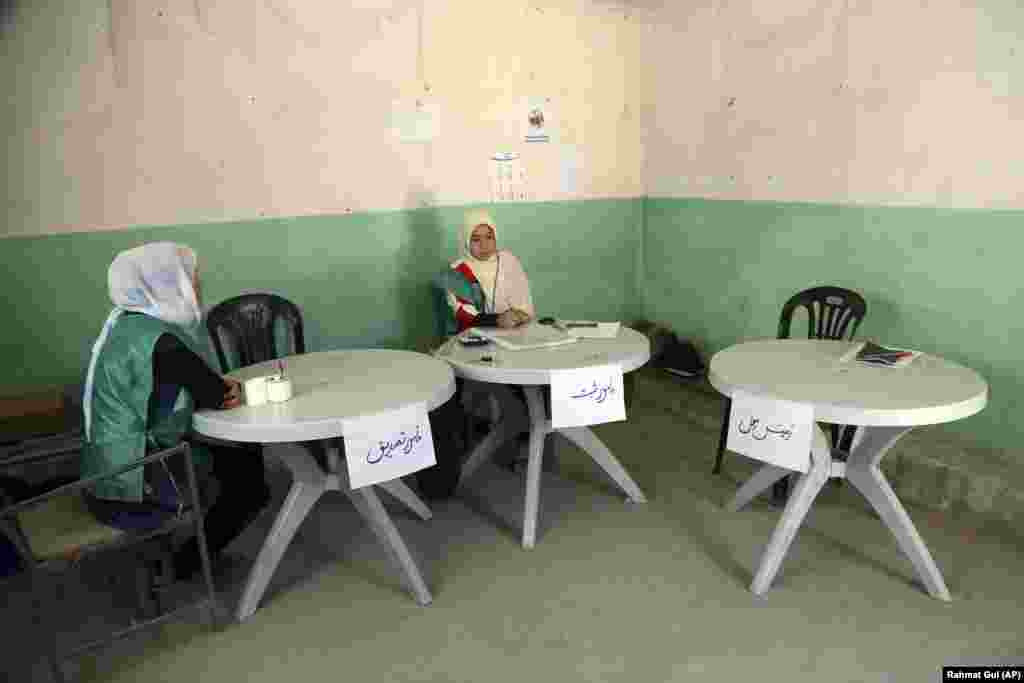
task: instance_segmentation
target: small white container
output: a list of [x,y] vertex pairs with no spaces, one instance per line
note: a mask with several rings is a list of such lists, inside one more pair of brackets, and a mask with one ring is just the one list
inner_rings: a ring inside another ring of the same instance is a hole
[[266,386],[267,400],[272,403],[278,403],[287,401],[293,397],[293,389],[291,380],[284,377],[269,377],[266,382]]
[[268,401],[268,389],[267,385],[268,381],[268,377],[258,377],[245,381],[244,386],[244,391],[245,405],[251,407],[262,405]]

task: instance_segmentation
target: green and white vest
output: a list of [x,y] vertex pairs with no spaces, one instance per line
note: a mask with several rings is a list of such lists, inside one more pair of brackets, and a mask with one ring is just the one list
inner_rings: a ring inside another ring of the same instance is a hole
[[[149,415],[149,400],[153,390],[153,353],[157,341],[162,334],[171,334],[195,352],[194,344],[175,327],[150,316],[124,314],[117,319],[97,359],[93,379],[90,435],[82,451],[81,474],[83,478],[98,475],[128,464],[152,452],[177,445],[190,428],[193,412],[193,401],[187,390],[182,388],[169,415],[159,416]],[[94,484],[93,494],[101,498],[138,502],[143,500],[143,469],[139,468]],[[201,446],[193,445],[194,462],[205,460],[206,452]]]

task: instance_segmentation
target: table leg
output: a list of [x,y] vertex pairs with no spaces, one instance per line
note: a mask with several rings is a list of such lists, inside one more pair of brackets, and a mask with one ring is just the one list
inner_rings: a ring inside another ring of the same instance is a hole
[[498,403],[500,415],[500,419],[486,436],[473,450],[467,458],[461,469],[460,481],[465,481],[502,446],[520,433],[527,430],[527,420],[522,411],[521,403],[507,387],[500,385],[493,385],[491,395]]
[[560,433],[574,443],[592,458],[613,480],[623,491],[631,502],[638,503],[646,503],[646,498],[639,487],[607,447],[589,427],[574,427],[554,430]]
[[553,431],[557,431],[574,443],[592,458],[617,484],[632,502],[640,503],[647,502],[644,494],[607,447],[589,428],[578,427],[553,430],[546,414],[544,399],[545,386],[523,386],[529,413],[530,433],[522,546],[528,549],[535,546],[539,506],[540,477],[543,463],[545,438]]
[[[427,520],[432,518],[432,511],[403,480],[399,479],[377,484],[383,489],[408,507],[422,519]],[[332,440],[324,443],[328,470],[330,474],[337,475],[342,468],[343,458],[342,451],[345,443],[341,440]]]
[[416,513],[422,520],[428,520],[432,518],[432,513],[430,509],[408,485],[400,479],[390,480],[376,485],[386,491]]
[[278,564],[300,525],[319,498],[328,487],[328,477],[317,465],[313,459],[304,455],[286,456],[278,458],[292,473],[293,480],[289,492],[249,573],[242,597],[236,610],[236,618],[240,621],[247,619],[255,611]]
[[790,497],[766,547],[751,587],[753,593],[760,595],[767,591],[775,577],[788,550],[812,503],[831,475],[832,458],[828,440],[819,426],[813,430],[814,438],[811,454],[812,463],[808,472],[800,475],[795,489]]
[[428,606],[432,601],[432,596],[414,560],[402,538],[372,487],[368,486],[357,490],[350,490],[346,493],[357,509],[365,518],[399,569],[408,587],[419,604]]
[[545,439],[550,430],[550,423],[546,417],[543,395],[544,386],[525,386],[524,390],[528,408],[530,428],[529,437],[526,490],[525,495],[522,546],[527,549],[534,548],[539,510],[539,499],[540,479]]
[[735,513],[763,492],[772,487],[775,482],[793,473],[791,470],[774,465],[766,464],[759,469],[755,474],[742,485],[725,509]]
[[910,427],[860,427],[863,434],[852,450],[846,464],[846,478],[870,503],[893,534],[901,550],[910,560],[929,594],[937,598],[948,602],[951,598],[941,573],[917,530],[877,464],[896,441],[909,431]]

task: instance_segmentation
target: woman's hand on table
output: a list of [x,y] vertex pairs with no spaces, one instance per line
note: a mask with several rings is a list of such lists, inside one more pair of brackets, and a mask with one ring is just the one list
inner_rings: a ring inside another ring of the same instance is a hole
[[223,409],[230,409],[240,406],[242,401],[242,387],[239,381],[224,375],[223,380],[226,386],[226,390],[224,398],[220,408]]
[[498,315],[497,320],[498,326],[501,328],[507,329],[515,327],[520,324],[519,318],[513,308]]
[[522,310],[512,307],[511,311],[516,317],[517,321],[516,325],[528,324],[532,319],[530,314]]

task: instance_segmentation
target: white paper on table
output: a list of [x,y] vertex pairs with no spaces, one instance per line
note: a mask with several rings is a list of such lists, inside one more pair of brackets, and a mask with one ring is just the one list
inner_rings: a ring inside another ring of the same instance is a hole
[[764,462],[788,469],[806,473],[809,469],[814,419],[813,405],[781,400],[767,399],[742,392],[737,392],[733,395],[726,446],[730,450]]
[[558,321],[560,328],[565,330],[569,335],[578,338],[613,338],[617,337],[621,324],[617,322],[572,321],[567,320],[565,321]]
[[552,428],[575,427],[626,420],[624,397],[623,374],[620,364],[606,365],[553,371],[551,379],[551,406]]
[[434,465],[436,461],[431,429],[425,404],[420,403],[400,409],[379,414],[343,419],[345,452],[351,488],[355,489],[395,479]]
[[578,339],[552,326],[541,325],[537,323],[530,323],[530,324],[510,329],[492,328],[472,328],[473,332],[492,341],[502,348],[510,350],[527,350],[558,346],[576,343]]

